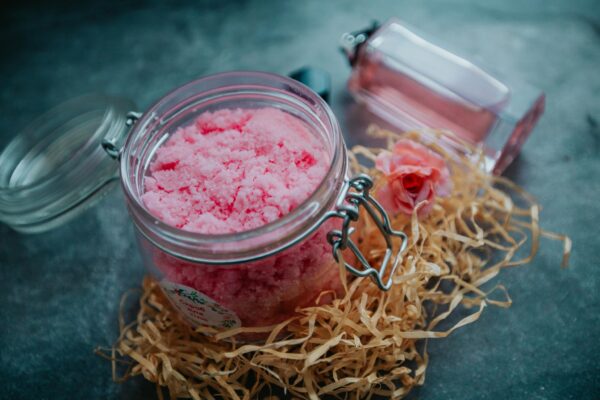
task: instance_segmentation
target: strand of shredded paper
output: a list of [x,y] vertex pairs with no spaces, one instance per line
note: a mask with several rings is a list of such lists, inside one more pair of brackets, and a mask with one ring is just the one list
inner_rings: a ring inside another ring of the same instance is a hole
[[[382,292],[367,279],[355,279],[348,282],[344,296],[329,304],[300,309],[298,316],[273,327],[233,329],[221,332],[210,328],[192,329],[179,318],[162,293],[156,281],[150,277],[144,280],[137,318],[127,325],[121,316],[119,337],[112,349],[98,349],[98,353],[112,361],[114,380],[120,382],[139,374],[156,384],[159,398],[163,397],[161,387],[166,387],[171,398],[211,399],[216,398],[251,399],[268,396],[270,387],[275,386],[296,397],[314,399],[328,395],[335,398],[368,399],[375,395],[391,398],[402,398],[415,386],[423,384],[428,361],[425,339],[444,338],[459,328],[476,321],[487,306],[509,307],[512,301],[503,285],[483,289],[504,268],[526,264],[535,256],[541,235],[564,242],[563,266],[567,264],[572,242],[566,237],[541,230],[539,226],[539,206],[530,196],[507,179],[488,175],[478,166],[482,159],[474,149],[470,155],[457,155],[436,144],[434,132],[412,132],[401,136],[423,141],[447,158],[451,170],[454,189],[450,197],[439,198],[427,218],[399,215],[392,219],[393,228],[406,231],[410,239],[402,262],[393,278],[395,285],[387,292]],[[385,253],[377,228],[368,218],[361,218],[366,221],[356,233],[361,250],[371,264],[376,264]],[[384,182],[380,173],[368,165],[381,150],[359,146],[352,149],[350,158],[354,170],[370,173],[378,186]],[[238,343],[236,334],[262,333],[270,335],[263,342],[250,344]],[[389,149],[400,136],[372,126],[368,133],[385,140]],[[517,258],[517,252],[530,239],[530,252],[524,258]],[[119,377],[122,363],[125,370]]]

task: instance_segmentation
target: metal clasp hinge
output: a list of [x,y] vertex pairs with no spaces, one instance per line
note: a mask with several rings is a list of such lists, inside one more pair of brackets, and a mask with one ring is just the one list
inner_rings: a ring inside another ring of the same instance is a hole
[[[344,261],[345,267],[352,274],[359,277],[370,276],[380,289],[386,291],[391,288],[394,274],[407,246],[407,235],[402,231],[392,229],[389,217],[381,205],[371,196],[370,191],[373,186],[373,181],[368,175],[360,174],[348,180],[336,205],[336,209],[332,216],[343,218],[342,230],[331,230],[327,236],[328,241],[332,247],[334,257],[339,263],[339,252],[349,248],[358,260],[359,268],[355,267]],[[353,231],[351,223],[359,220],[360,206],[363,206],[380,231],[386,243],[386,251],[379,268],[373,268],[350,236]],[[402,239],[399,250],[394,254],[393,241],[394,236]],[[384,281],[388,268],[389,270],[388,278]]]
[[126,114],[125,125],[124,129],[116,130],[112,130],[108,135],[104,137],[101,144],[103,148],[109,156],[115,159],[119,158],[122,150],[125,139],[130,129],[141,117],[143,113],[131,111]]

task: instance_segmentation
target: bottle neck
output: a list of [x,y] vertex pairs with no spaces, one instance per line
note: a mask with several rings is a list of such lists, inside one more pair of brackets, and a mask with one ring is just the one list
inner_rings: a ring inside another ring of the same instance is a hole
[[350,65],[353,66],[356,64],[359,54],[361,48],[371,35],[375,33],[381,26],[378,21],[373,21],[370,27],[356,31],[344,33],[340,39],[340,49],[347,59]]

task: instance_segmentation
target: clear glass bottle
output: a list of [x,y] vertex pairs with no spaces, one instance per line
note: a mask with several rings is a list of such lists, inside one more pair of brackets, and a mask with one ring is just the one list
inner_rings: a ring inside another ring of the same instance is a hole
[[460,138],[483,148],[486,159],[485,166],[486,170],[499,174],[513,161],[544,110],[544,93],[524,83],[513,83],[506,79],[500,80],[472,63],[426,40],[397,19],[393,18],[382,25],[358,32],[343,34],[342,47],[353,67],[348,83],[349,90],[358,101],[365,104],[369,110],[403,130],[427,128],[450,130]]

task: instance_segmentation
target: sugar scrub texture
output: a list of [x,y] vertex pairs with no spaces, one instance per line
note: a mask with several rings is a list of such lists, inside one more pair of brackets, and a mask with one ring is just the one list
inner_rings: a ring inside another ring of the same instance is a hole
[[333,292],[340,292],[342,287],[339,277],[339,269],[331,254],[331,248],[326,239],[327,232],[332,229],[340,229],[338,222],[331,220],[317,230],[315,234],[301,243],[283,252],[258,261],[236,265],[225,266],[205,265],[184,261],[161,251],[147,242],[145,238],[139,237],[145,248],[146,255],[151,257],[150,261],[164,276],[167,280],[190,287],[206,295],[236,313],[244,326],[267,326],[281,322],[294,315],[295,308],[311,305],[323,291],[332,291],[321,297],[321,303],[329,301]]
[[[296,117],[274,108],[257,109],[228,109],[201,114],[192,125],[179,129],[158,149],[145,182],[144,203],[151,213],[164,222],[184,230],[208,234],[238,232],[256,228],[280,218],[291,211],[312,194],[324,177],[330,164],[330,159],[320,140],[312,134],[308,126]],[[259,261],[238,265],[224,266],[203,265],[177,259],[157,249],[141,239],[150,261],[169,280],[198,290],[236,313],[245,326],[271,325],[290,317],[298,306],[309,305],[324,290],[336,290],[340,289],[339,272],[326,239],[327,232],[335,227],[336,221],[328,221],[310,237],[299,244],[283,252]]]
[[157,150],[155,159],[150,166],[150,174],[145,181],[145,192],[142,198],[149,211],[162,221],[181,229],[200,233],[215,234],[245,231],[262,226],[284,216],[310,196],[322,180],[329,166],[329,158],[320,139],[313,135],[307,125],[296,117],[275,108],[226,110],[202,113],[192,125],[177,130],[164,145]]

